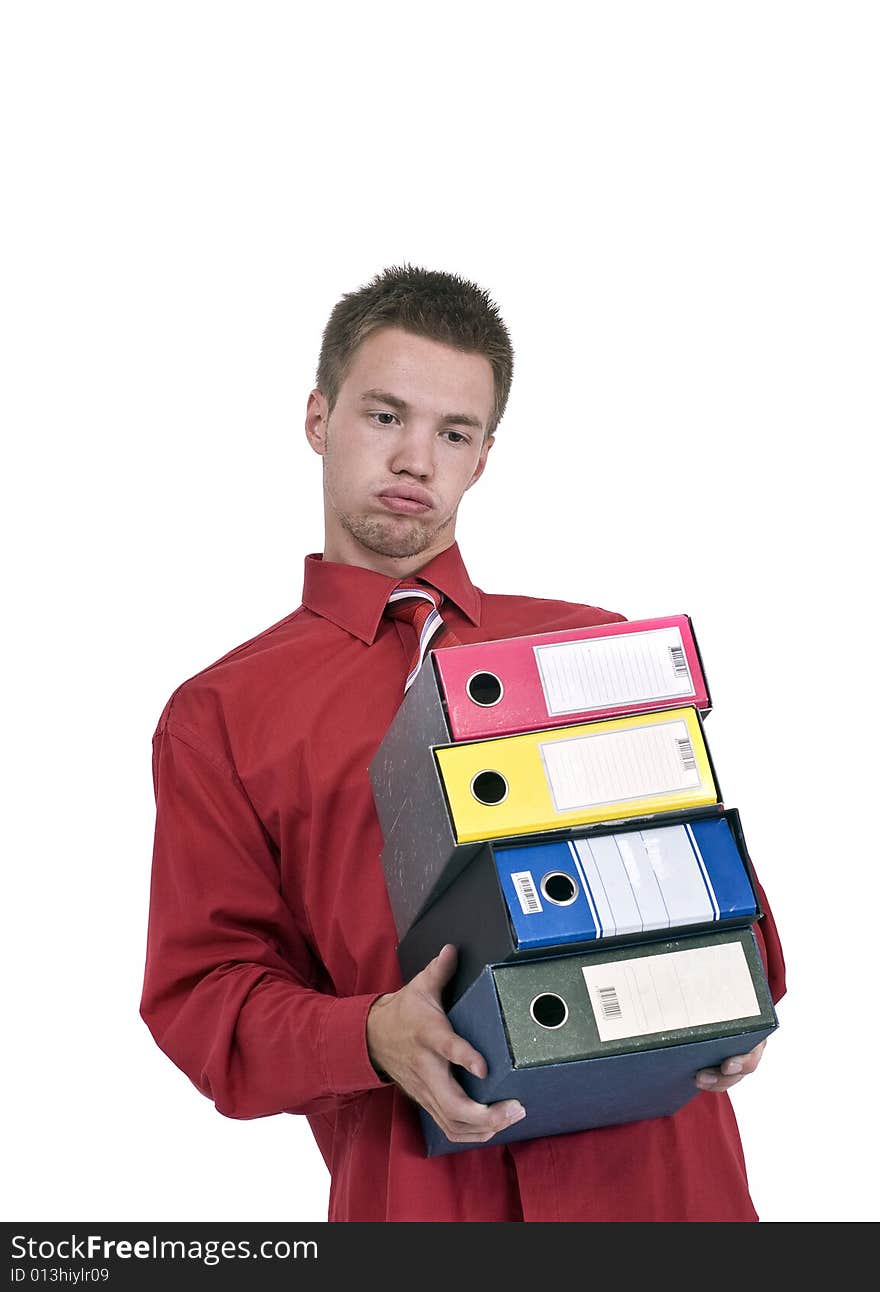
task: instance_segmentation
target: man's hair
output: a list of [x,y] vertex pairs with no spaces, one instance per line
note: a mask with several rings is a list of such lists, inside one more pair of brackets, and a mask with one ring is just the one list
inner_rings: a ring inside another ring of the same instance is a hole
[[494,401],[486,435],[494,432],[506,409],[513,373],[513,351],[509,333],[493,301],[483,289],[457,275],[404,264],[387,268],[355,292],[345,294],[334,307],[324,330],[315,384],[325,396],[332,412],[356,348],[379,327],[393,326],[486,358],[492,367],[494,380]]

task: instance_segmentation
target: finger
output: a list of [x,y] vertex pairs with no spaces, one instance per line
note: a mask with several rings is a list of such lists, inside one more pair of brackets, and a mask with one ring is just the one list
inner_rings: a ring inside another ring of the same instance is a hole
[[482,1079],[488,1075],[488,1066],[483,1056],[467,1041],[453,1031],[450,1024],[447,1031],[437,1037],[433,1046],[436,1052],[450,1063],[465,1068],[474,1076]]
[[760,1062],[766,1043],[766,1038],[751,1051],[743,1055],[728,1056],[719,1067],[702,1070],[696,1074],[695,1079],[701,1089],[722,1090],[728,1089],[755,1070]]
[[453,1095],[438,1104],[438,1113],[444,1124],[457,1134],[493,1134],[520,1120],[526,1115],[524,1107],[515,1099],[502,1101],[491,1105],[486,1105]]
[[467,1040],[455,1033],[446,1016],[441,1014],[435,1019],[431,1019],[421,1027],[418,1039],[426,1054],[433,1059],[443,1060],[447,1064],[453,1064],[466,1069],[474,1076],[482,1079],[488,1075],[488,1066],[484,1058]]
[[448,1138],[457,1140],[486,1139],[523,1119],[527,1112],[517,1100],[506,1100],[490,1105],[481,1104],[453,1094],[439,1103],[433,1115]]
[[438,1070],[428,1074],[416,1083],[412,1092],[414,1096],[430,1114],[450,1139],[473,1139],[490,1136],[521,1119],[526,1114],[523,1106],[515,1099],[500,1101],[490,1106],[474,1100],[466,1094],[445,1065],[440,1065]]
[[495,1135],[522,1120],[526,1115],[525,1110],[517,1106],[507,1109],[500,1115],[494,1112],[500,1105],[491,1105],[492,1117],[489,1130],[483,1130],[467,1124],[452,1122],[443,1130],[448,1139],[458,1142],[469,1142],[476,1141],[484,1143],[492,1139]]
[[753,1072],[757,1067],[761,1060],[766,1043],[766,1039],[745,1055],[733,1056],[723,1061],[721,1069],[725,1075],[740,1073],[744,1075]]
[[746,1055],[731,1056],[723,1061],[720,1068],[721,1074],[725,1076],[734,1075],[746,1075],[754,1071],[759,1063],[766,1043],[766,1039]]
[[709,1093],[722,1093],[743,1080],[743,1074],[730,1076],[716,1075],[719,1070],[708,1071],[698,1074],[696,1081],[699,1088]]
[[447,943],[443,946],[440,951],[412,981],[421,980],[419,984],[422,988],[439,1001],[443,988],[451,978],[456,969],[458,955],[456,945]]

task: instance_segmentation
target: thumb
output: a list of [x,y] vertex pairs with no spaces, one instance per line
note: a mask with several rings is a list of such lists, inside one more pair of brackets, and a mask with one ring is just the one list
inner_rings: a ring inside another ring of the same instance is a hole
[[455,971],[457,963],[457,949],[454,944],[446,943],[435,958],[431,960],[422,972],[424,988],[439,999],[443,988],[450,980]]

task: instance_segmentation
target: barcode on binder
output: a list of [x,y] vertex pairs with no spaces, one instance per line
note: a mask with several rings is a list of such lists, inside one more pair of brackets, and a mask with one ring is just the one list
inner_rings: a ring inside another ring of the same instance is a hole
[[541,912],[543,908],[536,890],[531,872],[530,871],[511,873],[511,879],[514,884],[523,914],[527,915]]
[[689,678],[689,672],[684,650],[682,646],[669,646],[669,650],[674,671],[676,678]]
[[599,1001],[604,1020],[620,1019],[622,1014],[621,1007],[618,999],[616,987],[612,986],[598,988]]
[[697,762],[693,747],[689,738],[685,737],[676,739],[684,771],[693,771],[697,769]]

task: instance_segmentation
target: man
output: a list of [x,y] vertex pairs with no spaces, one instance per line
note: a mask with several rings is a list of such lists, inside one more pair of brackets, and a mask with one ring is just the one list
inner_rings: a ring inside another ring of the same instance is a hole
[[[366,769],[400,702],[416,642],[414,628],[388,614],[388,596],[404,580],[418,579],[442,595],[441,616],[460,641],[479,641],[617,620],[623,616],[576,603],[486,594],[470,583],[454,537],[459,501],[483,474],[506,405],[514,361],[507,330],[484,291],[456,276],[406,267],[389,269],[337,304],[325,329],[315,388],[308,397],[305,430],[310,445],[323,460],[324,552],[306,556],[302,606],[180,685],[166,704],[155,732],[153,769],[157,808],[146,971],[141,1011],[158,1044],[225,1116],[248,1118],[283,1112],[306,1114],[330,1173],[330,1220],[755,1220],[736,1123],[726,1089],[756,1068],[764,1047],[697,1078],[703,1091],[673,1117],[501,1145],[490,1142],[496,1130],[529,1113],[512,1100],[486,1107],[465,1096],[449,1065],[486,1073],[482,1055],[452,1031],[441,1007],[441,990],[454,968],[456,950],[448,946],[408,984],[402,985],[380,859],[382,842]],[[425,1106],[452,1140],[473,1142],[474,1150],[426,1159],[414,1100]],[[784,966],[772,916],[767,910],[758,935],[775,1000],[784,992]]]

